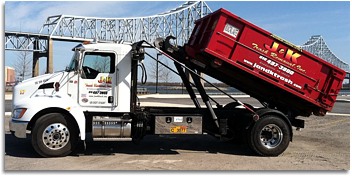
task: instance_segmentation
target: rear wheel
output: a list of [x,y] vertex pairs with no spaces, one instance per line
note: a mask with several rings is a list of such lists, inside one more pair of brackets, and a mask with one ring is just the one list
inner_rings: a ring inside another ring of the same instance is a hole
[[273,115],[269,115],[261,118],[254,124],[249,133],[248,139],[248,143],[252,150],[253,150],[260,155],[265,156],[277,156],[284,152],[287,148],[289,144],[291,136],[289,126],[284,120],[277,116]]
[[32,131],[32,145],[37,153],[44,157],[53,157],[66,156],[70,154],[75,148],[77,144],[78,138],[78,132],[74,125],[70,121],[65,118],[65,116],[59,113],[50,113],[52,114],[47,114],[39,118],[36,123]]

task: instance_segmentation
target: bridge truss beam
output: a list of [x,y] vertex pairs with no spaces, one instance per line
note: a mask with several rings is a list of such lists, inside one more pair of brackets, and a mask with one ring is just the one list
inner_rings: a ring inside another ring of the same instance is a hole
[[79,41],[92,40],[98,38],[99,41],[119,42],[121,41],[133,43],[141,40],[145,40],[152,43],[157,37],[165,37],[171,35],[176,37],[176,44],[185,44],[189,38],[194,27],[194,22],[198,19],[212,12],[205,2],[201,1],[194,1],[190,2],[186,2],[177,8],[157,15],[144,17],[128,18],[101,18],[93,17],[71,16],[63,15],[55,16],[51,16],[47,18],[40,31],[40,33],[50,35],[51,38],[57,40]]
[[9,32],[5,31],[5,49],[7,50],[22,51],[43,52],[47,51],[48,49],[48,42],[50,38],[50,36],[49,35],[35,34],[30,33],[14,32]]

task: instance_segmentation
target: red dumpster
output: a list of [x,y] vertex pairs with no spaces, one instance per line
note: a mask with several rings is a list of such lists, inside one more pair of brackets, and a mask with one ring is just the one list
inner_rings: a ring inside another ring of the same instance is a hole
[[290,113],[296,115],[309,116],[312,112],[316,115],[325,115],[327,111],[331,110],[336,100],[337,95],[342,86],[346,72],[339,68],[308,52],[290,43],[231,13],[224,9],[219,9],[213,13],[195,22],[195,27],[189,40],[185,47],[187,53],[192,59],[190,60],[197,69],[211,76],[256,98],[269,107],[276,108],[287,111],[286,113]]

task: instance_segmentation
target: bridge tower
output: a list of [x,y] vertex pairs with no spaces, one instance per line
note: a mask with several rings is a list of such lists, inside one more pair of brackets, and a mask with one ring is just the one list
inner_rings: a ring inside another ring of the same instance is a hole
[[323,38],[321,35],[312,35],[309,40],[301,46],[301,48],[317,56],[334,65],[348,72],[349,70],[349,65],[342,60],[337,57],[328,47]]
[[321,35],[312,35],[309,40],[301,46],[301,48],[317,56],[334,65],[346,71],[347,72],[345,80],[346,79],[347,79],[349,84],[350,84],[350,76],[349,65],[342,60],[340,59],[331,51]]

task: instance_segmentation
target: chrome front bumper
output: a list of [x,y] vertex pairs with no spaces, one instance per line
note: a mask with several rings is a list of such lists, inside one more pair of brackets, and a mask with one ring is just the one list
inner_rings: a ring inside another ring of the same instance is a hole
[[11,120],[9,123],[9,127],[11,132],[18,138],[26,138],[26,133],[27,133],[26,129],[27,129],[28,122],[18,121]]

